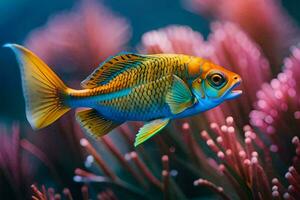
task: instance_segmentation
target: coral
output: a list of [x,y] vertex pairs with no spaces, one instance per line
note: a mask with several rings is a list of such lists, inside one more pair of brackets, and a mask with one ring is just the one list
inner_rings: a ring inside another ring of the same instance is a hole
[[124,50],[126,44],[130,37],[130,29],[127,21],[123,18],[117,16],[98,2],[93,0],[88,0],[86,1],[82,1],[78,4],[70,11],[66,11],[51,17],[45,26],[33,30],[28,36],[25,42],[25,46],[35,52],[49,65],[58,71],[66,75],[67,74],[74,81],[82,80],[102,61],[108,57]]
[[[109,190],[109,194],[119,199],[124,198],[134,199],[147,198],[181,199],[194,198],[200,195],[205,188],[209,188],[211,192],[225,200],[232,199],[281,199],[297,199],[300,191],[298,185],[300,160],[299,155],[299,137],[294,137],[292,141],[296,148],[296,153],[286,175],[281,173],[281,162],[271,150],[271,145],[266,143],[260,134],[256,133],[251,126],[246,125],[242,128],[237,126],[232,116],[230,116],[225,119],[225,124],[210,123],[210,129],[194,132],[195,128],[192,124],[183,121],[174,125],[172,129],[177,133],[181,132],[181,136],[175,135],[171,132],[166,132],[163,136],[154,138],[154,143],[142,145],[137,150],[125,153],[115,143],[120,137],[129,139],[131,146],[133,142],[130,138],[134,134],[131,130],[137,124],[127,125],[118,130],[118,139],[105,136],[98,142],[99,146],[106,146],[110,159],[104,159],[102,154],[87,139],[82,138],[80,143],[87,153],[86,169],[79,168],[75,169],[74,182],[84,183],[85,192],[89,186],[90,194],[102,194]],[[147,152],[152,149],[154,144],[158,147],[161,161],[160,167],[156,165],[158,160]],[[121,164],[121,172],[113,169],[110,165],[111,158]],[[39,199],[44,192],[37,192],[33,186],[35,198]],[[287,185],[281,181],[284,177],[289,181]],[[50,188],[48,195],[56,195]],[[184,188],[183,184],[189,186]],[[238,134],[243,131],[243,135]],[[191,189],[191,185],[196,186]],[[97,185],[101,186],[99,190]]]
[[[92,158],[100,168],[104,175],[103,177],[79,168],[75,170],[75,175],[74,180],[78,182],[97,182],[108,183],[123,190],[127,191],[126,198],[140,198],[144,195],[144,199],[149,196],[156,197],[163,196],[168,200],[172,195],[172,198],[178,198],[180,195],[175,192],[170,192],[171,189],[174,189],[174,184],[170,179],[169,156],[164,154],[161,158],[161,178],[158,178],[150,167],[144,161],[146,155],[142,156],[143,154],[133,151],[124,154],[115,146],[110,137],[105,136],[101,139],[101,143],[105,145],[113,157],[119,162],[122,167],[122,169],[128,172],[130,177],[123,177],[125,175],[117,174],[110,168],[108,164],[87,139],[83,138],[80,142],[82,146],[89,154],[88,158]],[[133,133],[125,129],[126,135],[122,133],[126,138]],[[121,195],[119,191],[115,191],[117,197],[124,196],[124,191]],[[153,190],[161,193],[152,194],[148,192]]]
[[292,149],[288,142],[296,135],[299,136],[300,102],[299,100],[300,96],[300,90],[299,86],[300,82],[300,49],[296,47],[292,49],[292,53],[289,58],[285,59],[283,72],[281,73],[269,83],[264,84],[257,94],[258,99],[255,103],[255,109],[250,114],[250,123],[258,128],[269,137],[273,145],[273,150],[282,153],[282,157],[288,158],[292,151]]
[[298,30],[291,18],[286,13],[278,0],[234,0],[230,1],[224,0],[188,0],[187,2],[189,8],[195,11],[211,17],[216,20],[233,22],[243,29],[251,39],[261,47],[263,52],[267,57],[273,67],[272,70],[275,74],[280,71],[281,63],[289,47],[299,39],[297,35]]
[[[46,200],[50,199],[50,200],[54,199],[55,200],[59,200],[63,198],[61,197],[63,196],[64,197],[63,199],[72,200],[73,200],[73,196],[69,188],[64,188],[63,191],[63,195],[55,192],[56,191],[52,188],[45,189],[47,188],[43,185],[40,190],[36,185],[31,185],[32,190],[33,192],[32,199],[35,200]],[[117,200],[117,199],[114,194],[110,189],[107,189],[97,194],[97,199],[102,200]],[[90,196],[88,191],[88,187],[89,186],[85,185],[81,187],[81,191],[82,199],[84,200],[88,200]]]
[[288,168],[288,171],[285,175],[285,179],[286,177],[288,184],[286,188],[283,183],[277,178],[273,178],[272,181],[272,193],[273,199],[281,199],[282,196],[285,199],[291,199],[291,200],[300,198],[300,189],[299,185],[300,179],[300,146],[299,137],[295,136],[294,138],[293,136],[292,143],[294,144],[295,148],[295,154],[297,154],[293,157],[293,161],[292,165]]
[[253,130],[250,126],[243,127],[244,137],[240,137],[237,132],[241,131],[236,127],[232,117],[226,117],[226,125],[220,125],[216,123],[212,123],[210,124],[212,131],[210,134],[205,130],[201,132],[201,136],[211,150],[215,153],[216,161],[218,164],[218,169],[226,178],[232,187],[239,199],[271,199],[271,192],[270,182],[267,178],[274,173],[275,168],[273,168],[269,150],[262,140]]
[[201,49],[206,45],[201,34],[197,32],[192,30],[189,26],[177,26],[173,25],[163,29],[155,30],[145,33],[142,37],[141,45],[138,47],[142,53],[178,53],[190,55],[201,55]]
[[[186,144],[193,146],[194,152],[201,151],[201,160],[206,160],[211,166],[210,171],[212,170],[217,174],[217,179],[210,175],[208,180],[202,178],[194,180],[194,185],[198,187],[207,187],[224,199],[299,199],[300,189],[298,186],[300,175],[299,177],[300,166],[299,151],[300,145],[299,138],[296,136],[291,140],[295,147],[295,156],[291,159],[293,164],[288,167],[288,172],[283,175],[281,171],[282,165],[282,159],[275,158],[277,153],[272,152],[273,145],[267,143],[261,134],[256,133],[251,126],[245,125],[242,129],[236,126],[233,118],[230,116],[225,119],[225,124],[211,123],[208,131],[204,130],[200,132],[200,136],[210,150],[215,155],[211,155],[201,144],[192,145],[191,140]],[[192,132],[192,128],[188,123],[184,123],[182,127],[185,131]],[[280,181],[285,177],[287,179],[288,185]],[[238,133],[243,132],[243,137]],[[218,182],[219,186],[214,185]],[[196,138],[194,133],[193,139]]]

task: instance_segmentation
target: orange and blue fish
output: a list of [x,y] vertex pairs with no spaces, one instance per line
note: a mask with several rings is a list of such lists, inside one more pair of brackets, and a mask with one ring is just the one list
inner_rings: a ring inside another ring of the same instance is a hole
[[171,119],[188,117],[206,111],[215,107],[227,100],[234,99],[241,95],[242,91],[234,89],[240,84],[241,80],[239,75],[202,58],[178,54],[162,54],[144,55],[132,53],[123,53],[110,57],[97,68],[81,83],[83,90],[77,90],[67,87],[55,73],[39,58],[34,53],[22,46],[15,44],[5,44],[15,52],[20,67],[23,91],[26,107],[26,115],[29,122],[34,129],[40,129],[51,124],[72,108],[88,108],[76,111],[76,119],[85,130],[96,137],[100,137],[127,121],[142,121],[147,122],[140,129],[136,137],[134,145],[139,145],[153,136],[165,127]]

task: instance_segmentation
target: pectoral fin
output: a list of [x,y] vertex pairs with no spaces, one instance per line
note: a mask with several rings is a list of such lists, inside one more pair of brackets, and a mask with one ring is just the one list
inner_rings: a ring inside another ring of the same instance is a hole
[[173,75],[174,80],[171,88],[168,92],[166,96],[166,101],[168,104],[173,114],[177,114],[183,111],[189,107],[192,106],[194,101],[193,98],[192,94],[190,90],[184,81],[175,75]]
[[137,135],[136,136],[134,145],[135,147],[144,142],[153,136],[161,130],[167,125],[170,120],[171,119],[165,118],[163,119],[157,119],[145,124],[143,127],[141,127]]
[[109,120],[103,117],[99,112],[94,109],[86,109],[88,110],[78,111],[76,114],[76,118],[79,123],[87,132],[96,137],[96,138],[101,137],[108,133],[112,130],[118,126],[122,124],[122,123]]

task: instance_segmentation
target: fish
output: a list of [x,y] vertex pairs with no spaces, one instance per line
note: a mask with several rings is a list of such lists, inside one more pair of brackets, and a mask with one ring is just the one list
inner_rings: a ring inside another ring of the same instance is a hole
[[243,92],[235,88],[243,81],[239,75],[203,58],[181,54],[155,54],[147,55],[125,52],[110,57],[99,65],[81,84],[82,89],[78,90],[66,86],[50,67],[35,54],[28,49],[18,44],[6,44],[5,47],[11,48],[15,54],[20,67],[23,93],[25,101],[27,119],[33,129],[40,129],[50,125],[71,109],[76,109],[76,119],[84,130],[97,138],[104,136],[115,128],[128,121],[140,121],[145,122],[136,135],[134,145],[135,147],[143,143],[166,127],[172,119],[185,118],[211,109],[228,100],[237,99]]

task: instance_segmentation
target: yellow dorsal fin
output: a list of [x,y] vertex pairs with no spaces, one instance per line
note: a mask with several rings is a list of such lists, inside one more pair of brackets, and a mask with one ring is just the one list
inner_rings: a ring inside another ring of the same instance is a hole
[[78,111],[76,113],[76,118],[80,125],[90,134],[97,138],[105,135],[118,126],[122,124],[122,122],[117,122],[109,120],[103,117],[99,112],[94,109],[88,109],[84,110]]
[[88,76],[85,80],[81,82],[81,86],[84,88],[94,88],[98,86],[103,85],[107,83],[113,78],[115,77],[122,72],[122,71],[135,66],[138,64],[148,56],[146,56],[132,53],[124,53],[108,58],[107,60],[100,64],[100,66],[93,71],[93,73]]

